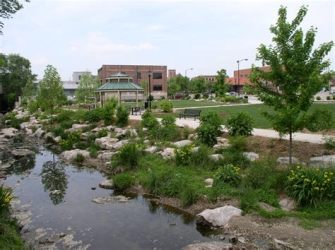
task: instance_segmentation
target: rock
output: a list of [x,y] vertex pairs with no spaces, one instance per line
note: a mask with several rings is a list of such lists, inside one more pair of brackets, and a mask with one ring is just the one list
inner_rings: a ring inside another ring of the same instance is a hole
[[106,149],[112,149],[114,148],[114,144],[119,141],[117,138],[103,137],[95,139],[95,143],[101,147],[99,148]]
[[152,154],[158,151],[158,147],[156,146],[153,146],[146,148],[144,151],[148,153]]
[[194,153],[198,152],[200,147],[193,147],[191,150],[192,153]]
[[113,189],[114,185],[114,184],[112,179],[107,179],[99,183],[99,187],[106,189]]
[[60,154],[60,157],[66,161],[71,162],[75,160],[77,158],[78,154],[81,154],[84,158],[88,158],[89,156],[89,152],[86,150],[75,149],[73,150],[65,151]]
[[208,158],[214,161],[218,161],[222,159],[223,159],[223,155],[219,154],[214,154],[207,156],[210,157]]
[[235,244],[239,241],[238,240],[236,236],[233,236],[229,237],[229,242],[233,244]]
[[45,132],[42,128],[38,128],[34,133],[33,136],[37,137],[38,138],[42,138],[45,133]]
[[242,210],[233,206],[229,205],[228,205],[214,209],[207,209],[197,215],[197,224],[212,225],[212,226],[223,227],[228,224],[229,221],[232,217],[237,216],[241,216]]
[[143,143],[148,145],[149,143],[150,145],[150,140],[147,139],[143,141]]
[[213,186],[213,182],[214,182],[213,178],[208,178],[204,180],[205,183],[207,188],[209,188]]
[[99,204],[113,203],[118,202],[122,203],[125,202],[129,201],[129,198],[126,197],[122,195],[120,195],[116,196],[100,197],[92,199],[92,202]]
[[211,242],[206,242],[191,244],[186,246],[181,249],[183,250],[228,250],[232,249],[232,244],[218,241],[215,241]]
[[13,149],[11,152],[11,153],[15,158],[30,157],[36,154],[32,151],[28,149],[24,149],[16,148],[18,149]]
[[187,138],[189,140],[194,140],[195,138],[195,134],[189,134]]
[[105,128],[110,131],[114,131],[116,127],[112,125],[110,125]]
[[119,141],[113,145],[112,149],[113,149],[117,150],[124,146],[126,144],[127,144],[129,140],[123,140]]
[[275,245],[277,250],[278,249],[301,249],[299,248],[298,248],[289,243],[282,241],[283,240],[274,239]]
[[257,160],[258,158],[259,160],[259,154],[258,154],[254,152],[243,152],[243,156],[245,156],[248,160],[253,161]]
[[292,200],[294,199],[287,197],[285,197],[280,199],[279,204],[282,209],[282,210],[287,211],[291,211],[296,209],[297,205],[295,201],[296,200]]
[[318,166],[323,167],[331,166],[335,165],[335,155],[322,155],[324,156],[314,157],[310,158],[309,165],[309,166],[318,167]]
[[82,130],[90,126],[87,124],[73,124],[71,129],[75,131],[78,130]]
[[242,243],[243,244],[247,243],[246,242],[245,238],[243,237],[238,237],[238,242]]
[[[277,159],[277,163],[281,165],[289,165],[289,157],[280,157]],[[292,164],[298,164],[300,162],[296,157],[292,157]]]
[[192,141],[190,140],[180,140],[182,141],[178,141],[173,144],[178,148],[184,147],[192,144]]
[[276,208],[266,203],[262,202],[258,202],[259,207],[264,210],[268,212],[272,212],[272,211],[276,210]]
[[165,148],[161,153],[160,151],[161,156],[165,159],[170,159],[175,157],[175,149],[173,148]]
[[110,161],[112,157],[112,156],[116,154],[116,152],[106,151],[107,152],[103,152],[99,154],[97,158],[100,160],[105,162],[106,161]]
[[63,139],[59,136],[57,137],[55,137],[54,140],[56,143],[61,143],[59,142]]
[[229,144],[229,143],[228,139],[222,137],[218,137],[216,138],[217,142],[217,143],[224,144]]
[[16,135],[18,132],[18,130],[14,128],[5,128],[0,131],[0,135],[6,138],[10,138],[16,136]]
[[126,133],[130,133],[128,134],[132,137],[137,137],[138,135],[137,131],[135,130],[137,129],[132,129],[134,128],[130,129],[127,129]]

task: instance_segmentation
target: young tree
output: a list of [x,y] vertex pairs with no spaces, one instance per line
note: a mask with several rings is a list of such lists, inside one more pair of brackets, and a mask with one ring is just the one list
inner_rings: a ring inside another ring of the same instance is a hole
[[225,96],[225,95],[228,90],[228,84],[226,84],[226,80],[228,76],[227,77],[226,70],[224,69],[222,69],[218,71],[217,72],[216,82],[214,86],[214,90],[217,96]]
[[78,88],[75,93],[76,99],[77,102],[82,103],[87,103],[92,102],[92,101],[95,96],[95,95],[94,91],[98,88],[99,84],[98,79],[90,74],[88,73],[86,73],[81,76],[81,77]]
[[38,91],[37,99],[39,107],[43,110],[53,110],[55,106],[59,106],[62,104],[66,101],[66,97],[62,86],[61,79],[56,69],[56,68],[51,65],[47,65],[46,70],[45,68],[44,76],[40,84]]
[[290,164],[292,161],[292,134],[306,127],[306,115],[313,102],[313,96],[323,88],[328,82],[327,76],[321,73],[328,67],[330,62],[324,59],[333,46],[333,42],[323,43],[317,48],[313,50],[314,46],[316,32],[316,28],[311,27],[304,36],[302,29],[299,26],[303,20],[307,12],[307,8],[303,5],[292,22],[287,22],[287,9],[281,6],[278,13],[279,16],[276,25],[271,26],[270,31],[274,35],[272,40],[275,45],[265,46],[262,43],[258,49],[257,59],[262,61],[272,69],[268,71],[263,71],[255,66],[252,71],[251,80],[254,84],[259,98],[266,104],[273,107],[274,111],[266,113],[267,118],[271,120],[273,124],[273,128],[283,134],[289,134],[289,152]]
[[200,77],[196,77],[191,80],[191,87],[192,91],[196,92],[197,93],[203,93],[205,92],[207,88],[206,84],[205,79]]
[[[23,6],[18,0],[1,0],[0,5],[0,18],[3,19],[8,19],[19,10],[24,7]],[[0,34],[2,34],[2,28],[4,27],[4,23],[0,20]],[[24,0],[27,2],[29,2],[29,0]]]

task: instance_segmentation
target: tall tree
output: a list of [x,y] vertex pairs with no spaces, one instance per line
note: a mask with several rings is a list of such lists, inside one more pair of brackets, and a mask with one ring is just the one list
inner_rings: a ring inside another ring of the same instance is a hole
[[35,75],[32,74],[30,61],[27,59],[16,54],[12,54],[6,55],[0,53],[0,82],[2,85],[3,94],[2,107],[5,110],[13,108],[15,102],[22,93],[24,87],[35,79]]
[[229,88],[228,84],[226,82],[227,77],[228,77],[225,69],[222,69],[218,71],[217,72],[216,82],[214,86],[214,90],[217,96],[225,96],[225,95]]
[[78,89],[77,89],[75,94],[77,102],[83,103],[87,103],[92,102],[95,95],[94,91],[98,88],[99,84],[98,79],[90,74],[88,73],[86,73],[82,75],[80,80]]
[[43,110],[52,110],[56,107],[61,105],[62,104],[66,101],[66,97],[62,86],[61,79],[56,69],[56,68],[51,65],[47,65],[46,70],[45,68],[44,76],[40,84],[38,91],[37,99],[39,107]]
[[270,30],[273,35],[273,44],[267,47],[262,43],[258,49],[257,59],[264,61],[265,64],[270,66],[271,70],[267,72],[261,70],[260,68],[254,67],[252,71],[251,80],[255,85],[257,94],[262,101],[266,104],[273,107],[274,111],[265,114],[272,122],[273,128],[283,134],[289,134],[289,150],[290,164],[292,161],[292,134],[306,127],[306,122],[307,112],[313,103],[314,95],[327,85],[329,75],[321,74],[330,64],[329,60],[325,60],[325,56],[329,53],[333,45],[333,42],[324,43],[314,50],[314,45],[316,32],[316,28],[311,27],[304,36],[303,29],[299,27],[307,13],[307,8],[303,5],[292,22],[287,21],[287,9],[282,6],[278,12],[278,19],[276,25],[271,26]]
[[[14,14],[19,10],[23,8],[23,5],[17,0],[1,0],[0,3],[0,34],[2,34],[2,30],[4,26],[3,20],[2,22],[1,19],[7,19],[11,18],[13,14]],[[29,0],[25,0],[25,2],[29,2]]]
[[204,93],[207,89],[207,85],[205,79],[200,77],[196,77],[191,80],[191,90],[197,93]]

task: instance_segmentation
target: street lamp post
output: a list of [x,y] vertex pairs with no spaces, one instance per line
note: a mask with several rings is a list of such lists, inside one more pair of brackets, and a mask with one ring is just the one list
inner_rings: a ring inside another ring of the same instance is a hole
[[148,77],[149,80],[148,85],[149,90],[148,91],[148,95],[149,93],[148,98],[148,107],[151,112],[151,72],[149,72]]
[[239,63],[243,61],[248,61],[248,59],[246,58],[244,59],[237,60],[238,68],[238,79],[237,88],[237,92],[240,93],[239,87],[240,83],[240,79],[239,68]]

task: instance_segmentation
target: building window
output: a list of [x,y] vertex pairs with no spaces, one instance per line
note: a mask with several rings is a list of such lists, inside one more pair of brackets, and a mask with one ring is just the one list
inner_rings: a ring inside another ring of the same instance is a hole
[[141,79],[141,72],[137,72],[137,79]]
[[162,85],[153,85],[153,91],[162,91]]
[[162,73],[160,72],[153,72],[153,79],[162,79]]

